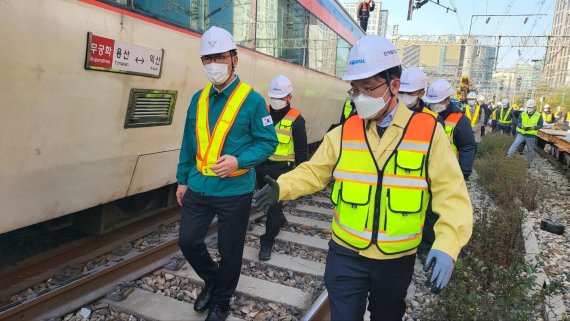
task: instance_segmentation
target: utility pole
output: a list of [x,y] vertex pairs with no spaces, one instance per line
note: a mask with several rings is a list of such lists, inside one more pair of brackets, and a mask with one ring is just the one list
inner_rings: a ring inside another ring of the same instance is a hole
[[413,1],[415,0],[409,0],[408,9],[407,21],[411,21],[412,19],[412,12],[414,7],[413,5]]

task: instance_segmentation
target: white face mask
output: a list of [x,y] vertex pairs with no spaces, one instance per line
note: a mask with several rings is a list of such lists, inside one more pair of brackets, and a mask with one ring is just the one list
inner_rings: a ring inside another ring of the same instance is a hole
[[389,91],[389,86],[381,97],[376,98],[360,94],[360,95],[353,99],[357,112],[358,116],[362,119],[370,119],[375,118],[375,116],[379,114],[386,106],[386,102],[384,101],[384,97]]
[[442,112],[446,109],[446,105],[439,103],[434,103],[430,104],[430,109],[433,111],[437,113],[441,113]]
[[475,107],[475,100],[468,100],[468,105],[473,107],[474,105]]
[[273,109],[278,110],[285,108],[288,105],[286,101],[282,99],[276,98],[270,98],[270,104]]
[[532,114],[534,113],[535,109],[536,108],[528,108],[527,106],[527,113]]
[[220,85],[224,83],[230,76],[228,72],[228,64],[211,63],[204,66],[204,71],[209,81],[216,85]]
[[418,96],[414,96],[409,94],[400,93],[398,96],[398,97],[408,108],[412,108],[416,106],[418,101]]

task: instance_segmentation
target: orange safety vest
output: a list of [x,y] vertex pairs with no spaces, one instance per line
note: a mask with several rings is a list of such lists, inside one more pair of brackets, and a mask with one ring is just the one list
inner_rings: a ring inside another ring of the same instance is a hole
[[[196,130],[197,147],[196,164],[197,169],[205,176],[218,176],[209,168],[215,165],[221,154],[225,139],[234,122],[237,115],[252,88],[251,86],[243,82],[239,82],[226,103],[211,135],[210,132],[208,116],[209,112],[209,94],[212,87],[211,82],[203,89],[198,100],[197,107]],[[229,175],[231,177],[242,175],[248,172],[250,169],[238,169]]]
[[446,117],[444,121],[445,125],[445,131],[452,148],[453,151],[456,155],[457,157],[458,153],[457,148],[454,143],[453,140],[454,133],[454,129],[461,118],[463,114],[459,112],[452,112]]
[[471,106],[467,106],[465,109],[465,115],[469,118],[472,129],[476,125],[479,119],[480,111],[480,106],[478,105],[476,105],[475,109],[474,114],[471,114],[470,107]]

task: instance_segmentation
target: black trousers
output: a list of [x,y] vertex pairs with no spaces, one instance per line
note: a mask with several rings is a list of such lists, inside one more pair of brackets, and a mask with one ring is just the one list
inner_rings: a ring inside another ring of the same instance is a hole
[[363,320],[368,297],[369,305],[368,309],[371,313],[370,321],[382,320],[390,321],[397,320],[402,320],[406,309],[405,298],[414,273],[415,254],[395,259],[383,260],[372,259],[361,256],[356,252],[339,245],[331,240],[329,243],[329,247],[324,278],[329,297],[332,321]]
[[[229,302],[237,286],[240,274],[245,238],[249,216],[251,209],[252,193],[236,196],[222,197],[206,196],[188,189],[182,200],[182,214],[179,231],[179,245],[185,257],[195,271],[206,283],[215,285],[212,294],[212,302],[220,305],[224,308],[229,308]],[[217,214],[218,220],[218,248],[221,258],[219,265],[214,262],[209,253],[204,242],[208,228]]]
[[508,124],[507,125],[497,124],[497,127],[498,131],[508,135],[512,135],[512,125]]
[[[266,222],[266,232],[260,238],[260,246],[265,246],[272,247],[275,241],[276,236],[278,235],[281,227],[287,221],[283,213],[283,202],[278,202],[270,207],[267,213]],[[282,174],[287,172],[293,169],[293,162],[276,162],[266,161],[258,166],[256,168],[257,188],[262,188],[266,183],[264,179],[265,175],[269,175],[271,178],[276,179]]]
[[360,25],[362,29],[366,32],[367,31],[368,19],[369,18],[363,19],[365,18],[360,18]]

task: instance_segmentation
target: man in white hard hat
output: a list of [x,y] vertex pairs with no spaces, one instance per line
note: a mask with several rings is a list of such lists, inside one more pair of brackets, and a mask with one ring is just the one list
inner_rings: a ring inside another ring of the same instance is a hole
[[[265,185],[264,177],[267,175],[274,179],[291,170],[308,159],[308,148],[305,121],[298,109],[291,106],[293,88],[290,80],[282,74],[272,79],[268,92],[270,99],[269,109],[272,120],[275,125],[278,141],[279,143],[274,153],[265,161],[256,167],[257,182],[258,188]],[[259,260],[266,261],[270,259],[273,245],[281,227],[286,224],[287,221],[283,213],[283,202],[278,202],[270,207],[267,212],[266,227],[265,234],[260,237],[260,243]]]
[[507,156],[512,156],[523,142],[526,142],[527,150],[527,161],[530,165],[532,162],[535,154],[534,147],[536,143],[538,130],[543,127],[543,120],[541,114],[535,111],[536,109],[536,101],[533,99],[528,99],[525,105],[526,111],[522,112],[520,116],[517,120],[517,134],[515,140],[508,150]]
[[445,120],[445,131],[452,148],[458,160],[464,178],[467,182],[471,174],[476,150],[476,144],[474,134],[471,127],[470,120],[464,115],[459,107],[451,103],[451,97],[454,93],[452,86],[447,80],[440,79],[435,81],[428,87],[427,94],[424,98],[424,101],[429,104],[431,110],[439,114]]
[[397,98],[402,101],[409,109],[415,112],[424,112],[436,117],[443,127],[444,126],[443,119],[436,113],[427,108],[422,99],[424,96],[428,85],[427,76],[420,68],[414,66],[403,70],[402,72],[400,90]]
[[[253,168],[272,154],[277,146],[276,133],[263,97],[253,90],[251,86],[241,81],[234,71],[238,64],[237,47],[230,33],[218,27],[211,27],[201,37],[200,54],[205,74],[210,82],[193,96],[188,109],[177,173],[178,188],[176,194],[179,203],[183,207],[179,231],[179,244],[183,254],[197,274],[204,280],[205,284],[194,305],[196,311],[203,312],[209,309],[207,321],[225,320],[229,313],[229,303],[239,281],[245,237],[251,206],[252,193],[255,185],[255,172]],[[203,241],[214,216],[218,216],[218,248],[221,258],[219,264],[213,261]]]
[[484,123],[484,117],[483,112],[481,108],[477,102],[477,94],[474,92],[469,92],[467,96],[467,105],[464,109],[465,115],[469,120],[475,139],[477,143],[481,141],[481,129]]
[[543,116],[543,121],[547,124],[551,124],[555,122],[555,118],[553,113],[551,112],[550,107],[548,104],[545,104],[543,109],[542,118]]
[[441,217],[435,227],[437,237],[427,259],[426,270],[435,264],[429,278],[434,292],[439,292],[449,281],[458,253],[470,238],[472,227],[472,209],[465,183],[442,127],[438,126],[435,118],[425,113],[414,113],[398,100],[401,71],[401,62],[395,46],[385,38],[377,36],[364,36],[351,48],[348,58],[348,69],[342,80],[350,81],[352,89],[348,91],[355,104],[358,113],[350,118],[340,127],[335,128],[326,134],[319,148],[311,159],[275,181],[266,176],[267,186],[255,195],[254,205],[264,208],[280,200],[291,200],[324,189],[333,177],[335,182],[332,190],[331,199],[334,206],[332,225],[333,236],[330,242],[325,273],[325,280],[331,308],[331,320],[362,320],[368,302],[371,320],[401,320],[406,310],[405,296],[413,275],[416,249],[420,242],[425,212],[430,200],[434,212]]
[[497,131],[506,134],[511,134],[511,130],[514,118],[514,111],[512,107],[511,107],[507,98],[502,100],[502,106],[496,111],[497,125]]

